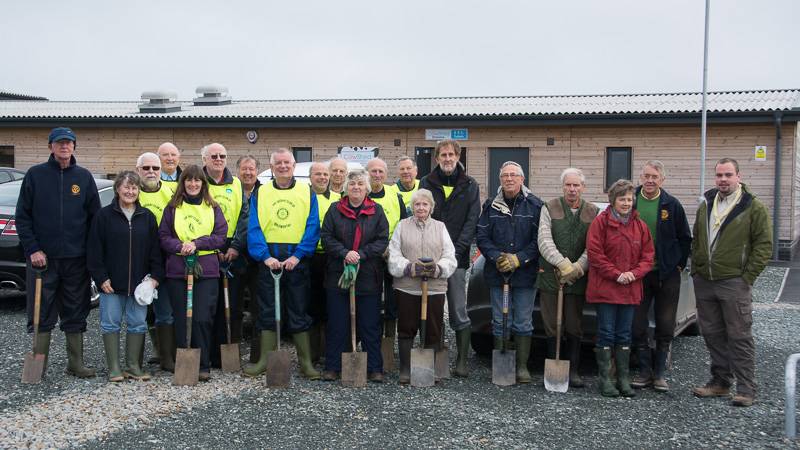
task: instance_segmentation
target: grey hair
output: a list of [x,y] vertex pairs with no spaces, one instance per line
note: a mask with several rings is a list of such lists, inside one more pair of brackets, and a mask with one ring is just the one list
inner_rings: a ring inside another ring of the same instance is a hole
[[441,149],[445,147],[451,147],[456,154],[457,157],[460,157],[461,153],[461,148],[457,140],[449,139],[443,139],[445,140],[438,141],[435,147],[434,158],[438,159]]
[[259,168],[259,162],[254,155],[250,154],[247,154],[242,156],[237,160],[236,165],[237,169],[239,169],[242,163],[246,161],[251,160],[255,162],[256,170],[260,169]]
[[608,188],[608,193],[609,202],[613,208],[616,199],[630,192],[634,192],[635,188],[632,182],[624,179],[620,179],[615,182]]
[[382,159],[378,157],[376,157],[371,159],[367,162],[366,167],[368,168],[372,163],[377,162],[381,163],[388,172],[388,164]]
[[397,160],[398,167],[400,163],[404,161],[411,161],[414,168],[415,167],[416,169],[417,165],[416,160],[413,158],[407,155],[405,155],[401,157]]
[[200,152],[201,154],[201,158],[206,158],[208,151],[209,148],[214,145],[218,145],[223,148],[226,152],[227,155],[227,150],[222,144],[216,143],[212,143],[206,145],[202,147]]
[[142,167],[144,159],[149,157],[150,158],[154,158],[159,161],[159,166],[160,164],[160,159],[158,155],[154,153],[150,152],[145,152],[140,155],[137,159],[136,166],[137,168]]
[[411,197],[411,204],[413,210],[413,205],[416,201],[421,199],[426,201],[430,204],[431,208],[431,213],[435,207],[435,201],[430,190],[426,189],[419,189],[413,193]]
[[113,189],[115,197],[116,199],[118,196],[118,188],[127,182],[127,183],[140,187],[141,183],[141,178],[135,171],[125,170],[118,173],[114,180]]
[[282,154],[285,153],[290,155],[291,157],[292,163],[296,163],[293,152],[288,149],[289,148],[281,147],[283,148],[279,148],[270,154],[270,165],[274,165],[275,161],[274,157],[278,154]]
[[372,192],[371,191],[368,174],[366,170],[359,168],[351,170],[347,173],[345,183],[346,187],[350,181],[356,181],[360,180],[364,182],[368,193]]
[[524,178],[525,176],[524,171],[521,165],[518,163],[514,161],[507,161],[502,164],[500,171],[501,173],[503,169],[508,166],[513,166],[517,168],[517,170],[518,174],[522,176]]
[[585,176],[582,170],[574,167],[570,167],[563,170],[560,176],[560,181],[563,186],[565,180],[568,175],[574,175],[578,176],[582,185],[585,185],[585,180],[586,182]]
[[652,168],[657,170],[663,179],[664,178],[666,177],[666,172],[664,164],[659,160],[649,160],[644,163],[642,170],[643,171],[645,166],[646,167],[652,167]]
[[347,167],[347,160],[346,160],[343,158],[337,156],[330,159],[325,163],[327,164],[329,168],[331,164],[336,161],[340,161],[344,163]]

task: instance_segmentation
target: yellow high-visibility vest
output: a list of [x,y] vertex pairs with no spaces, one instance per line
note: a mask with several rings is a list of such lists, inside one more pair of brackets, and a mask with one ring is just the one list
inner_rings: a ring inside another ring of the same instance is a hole
[[389,238],[391,238],[396,227],[400,220],[401,216],[400,204],[397,195],[398,191],[396,186],[390,185],[384,185],[384,196],[376,198],[370,197],[372,200],[381,205],[387,218],[389,226]]
[[406,207],[409,212],[412,210],[411,198],[414,192],[415,192],[419,189],[419,185],[420,181],[415,179],[414,182],[414,187],[408,191],[404,191],[401,187],[401,181],[398,181],[398,184],[396,185],[398,192],[401,196]]
[[[213,207],[203,203],[199,205],[193,205],[184,201],[177,209],[176,207],[174,226],[177,236],[182,242],[186,242],[194,240],[200,237],[209,236],[213,233],[214,228],[215,216]],[[197,250],[199,256],[216,253],[214,250]]]
[[[328,190],[329,196],[326,198],[324,194],[316,194],[318,205],[320,223],[320,227],[322,226],[325,216],[328,210],[332,204],[339,201],[341,197],[340,194],[329,191]],[[323,253],[324,251],[322,244],[321,239],[317,242],[316,253]]]
[[232,183],[221,185],[208,184],[210,196],[219,204],[228,225],[227,237],[231,238],[235,233],[237,223],[242,206],[242,201],[243,191],[241,181],[234,175]]
[[157,220],[157,224],[160,225],[164,210],[174,195],[176,184],[170,184],[161,181],[159,190],[155,192],[146,192],[140,189],[139,196],[139,202],[141,206],[151,211],[155,216]]
[[261,228],[267,243],[273,243],[296,244],[300,243],[305,232],[305,227],[311,208],[311,188],[309,184],[297,181],[291,189],[276,189],[273,182],[269,182],[260,187],[258,193],[258,209],[257,214]]

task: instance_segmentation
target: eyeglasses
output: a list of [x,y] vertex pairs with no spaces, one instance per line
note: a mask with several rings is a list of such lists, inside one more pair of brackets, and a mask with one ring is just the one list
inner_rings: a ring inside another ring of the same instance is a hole
[[226,159],[227,155],[225,154],[212,154],[208,156],[213,160],[221,159],[222,160]]
[[521,175],[514,173],[512,174],[501,174],[500,177],[502,179],[507,179],[521,177]]
[[160,166],[141,166],[140,168],[145,171],[158,171],[161,169]]

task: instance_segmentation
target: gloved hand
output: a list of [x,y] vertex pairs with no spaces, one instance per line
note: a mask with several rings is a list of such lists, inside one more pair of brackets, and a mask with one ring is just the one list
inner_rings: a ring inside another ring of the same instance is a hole
[[419,267],[420,276],[431,278],[435,276],[437,267],[435,263],[432,261],[425,262],[421,260],[417,260],[415,263],[415,266]]
[[425,264],[418,261],[414,262],[409,262],[406,266],[404,270],[404,275],[414,278],[425,276],[426,270]]
[[573,284],[585,274],[579,262],[575,262],[571,264],[571,271],[566,274],[561,273],[559,279],[559,283],[569,285]]
[[349,264],[345,263],[341,277],[339,278],[338,285],[341,289],[349,289],[355,282],[357,277],[359,266],[358,264]]
[[501,255],[498,259],[497,266],[499,271],[504,273],[511,272],[520,267],[520,263],[518,258],[515,254],[507,253],[501,253]]
[[557,268],[560,275],[562,279],[569,275],[574,269],[573,264],[568,258],[563,258],[562,261],[557,264]]

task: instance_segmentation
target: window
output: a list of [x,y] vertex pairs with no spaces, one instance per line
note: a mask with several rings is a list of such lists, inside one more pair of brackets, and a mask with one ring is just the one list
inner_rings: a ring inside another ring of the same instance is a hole
[[293,147],[292,149],[295,160],[297,163],[306,162],[312,162],[312,147]]
[[14,167],[14,146],[10,145],[0,145],[0,166],[7,167]]
[[606,174],[604,191],[607,191],[610,186],[619,179],[631,180],[632,150],[630,147],[608,147],[606,150]]

